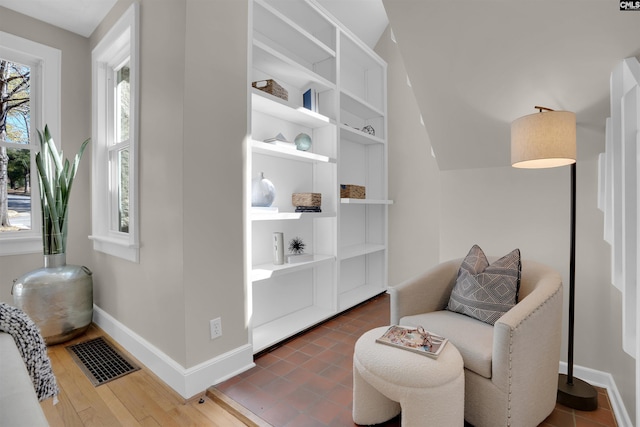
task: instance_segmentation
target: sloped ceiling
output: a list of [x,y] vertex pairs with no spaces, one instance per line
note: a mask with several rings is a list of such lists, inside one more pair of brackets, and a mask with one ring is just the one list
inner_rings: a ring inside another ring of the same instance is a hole
[[610,116],[609,95],[609,76],[616,63],[627,57],[640,55],[640,11],[620,11],[618,1],[606,0],[456,0],[383,0],[390,24],[398,44],[440,168],[444,170],[506,166],[510,165],[510,123],[518,117],[536,112],[533,107],[539,105],[558,110],[568,110],[576,113],[578,130],[578,157],[581,151],[581,139],[596,132],[604,144],[605,119]]

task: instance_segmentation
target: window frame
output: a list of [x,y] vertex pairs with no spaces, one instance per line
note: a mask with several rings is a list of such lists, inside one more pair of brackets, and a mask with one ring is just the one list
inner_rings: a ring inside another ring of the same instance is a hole
[[61,129],[60,107],[61,103],[61,51],[57,49],[8,33],[0,31],[0,56],[10,61],[27,65],[31,68],[30,87],[30,112],[31,116],[30,125],[30,143],[22,148],[28,148],[32,150],[31,161],[31,230],[26,230],[15,232],[11,231],[0,233],[0,256],[18,255],[43,252],[42,242],[41,215],[37,169],[35,163],[35,155],[39,150],[38,137],[36,129],[42,130],[47,123],[54,141],[60,141]]
[[[92,142],[93,146],[92,169],[92,233],[89,237],[93,242],[94,250],[135,262],[139,262],[138,167],[138,117],[139,35],[138,31],[139,13],[139,4],[135,1],[92,51],[92,92],[93,96],[92,109]],[[129,227],[128,232],[113,231],[114,217],[112,187],[114,181],[109,164],[110,151],[118,144],[113,144],[114,138],[113,126],[115,118],[115,95],[114,71],[128,61],[130,70],[130,83],[129,150]]]

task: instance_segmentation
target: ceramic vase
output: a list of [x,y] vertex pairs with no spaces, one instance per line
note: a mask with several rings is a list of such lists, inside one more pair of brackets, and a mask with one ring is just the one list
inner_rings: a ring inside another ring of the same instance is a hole
[[93,291],[92,272],[86,266],[66,265],[66,254],[44,255],[44,267],[27,273],[15,280],[12,289],[14,305],[24,311],[34,322],[38,326],[47,345],[53,345],[67,341],[83,333],[89,326],[92,321],[93,309]]
[[264,173],[261,172],[260,175],[252,180],[252,206],[257,207],[270,207],[275,199],[275,188],[272,182],[264,177]]

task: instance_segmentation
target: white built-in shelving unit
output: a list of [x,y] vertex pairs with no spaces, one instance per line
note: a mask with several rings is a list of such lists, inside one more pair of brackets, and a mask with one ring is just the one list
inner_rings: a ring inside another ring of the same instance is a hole
[[[252,0],[252,37],[249,82],[272,79],[287,90],[289,99],[285,100],[251,87],[250,144],[247,160],[248,179],[262,174],[275,185],[276,195],[273,206],[278,208],[277,212],[249,209],[247,229],[250,239],[250,325],[254,354],[387,290],[387,226],[388,220],[387,175],[386,63],[368,47],[356,38],[314,0]],[[313,254],[313,259],[293,264],[273,265],[272,232],[284,232],[285,248],[291,238],[300,237],[306,244],[305,252]],[[322,213],[296,213],[291,201],[292,193],[322,193]],[[300,133],[310,134],[313,144],[308,151],[262,142],[279,134],[291,141]],[[366,199],[340,198],[340,183],[366,186]],[[314,112],[303,107],[303,93],[310,88],[317,94],[317,107]],[[373,127],[375,135],[362,131],[365,126]]]

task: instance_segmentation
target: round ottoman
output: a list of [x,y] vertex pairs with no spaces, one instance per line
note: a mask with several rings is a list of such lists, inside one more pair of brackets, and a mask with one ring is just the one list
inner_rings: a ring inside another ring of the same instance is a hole
[[464,425],[464,384],[463,361],[461,355],[452,343],[448,342],[437,359],[375,342],[389,327],[381,327],[369,331],[362,335],[355,344],[353,363],[353,419],[356,424],[365,425],[377,424],[390,420],[402,411],[401,426],[443,426],[452,427]]

